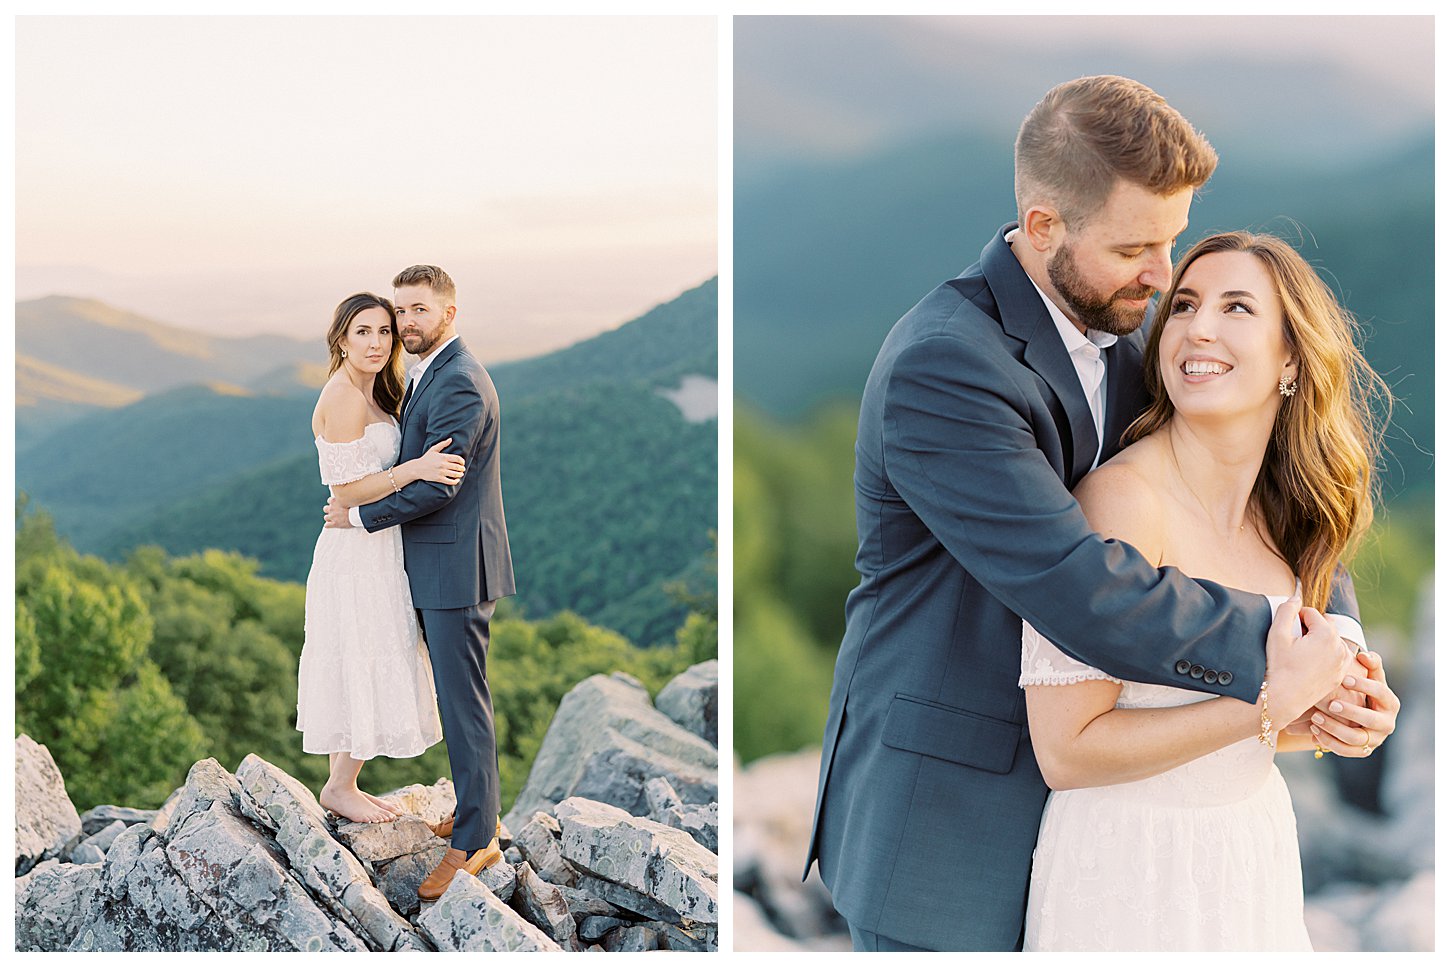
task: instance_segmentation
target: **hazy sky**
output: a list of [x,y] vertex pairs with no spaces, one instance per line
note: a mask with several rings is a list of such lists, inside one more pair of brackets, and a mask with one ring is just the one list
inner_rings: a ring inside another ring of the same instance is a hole
[[410,263],[443,265],[458,282],[461,331],[487,337],[486,360],[529,354],[612,327],[716,273],[716,28],[714,18],[378,17],[26,17],[16,20],[17,299],[53,293],[93,296],[168,322],[219,332],[321,332],[338,300],[359,288],[387,292],[392,274]]
[[[1050,85],[1089,73],[1123,73],[1149,83],[1213,138],[1237,131],[1271,150],[1292,151],[1310,163],[1322,152],[1371,154],[1381,146],[1423,136],[1434,115],[1434,19],[1427,16],[1038,16],[736,18],[734,29],[735,186],[795,160],[858,156],[893,147],[907,140],[967,129],[1011,138],[1026,113]],[[1362,140],[1349,143],[1333,129],[1342,117],[1358,123]]]

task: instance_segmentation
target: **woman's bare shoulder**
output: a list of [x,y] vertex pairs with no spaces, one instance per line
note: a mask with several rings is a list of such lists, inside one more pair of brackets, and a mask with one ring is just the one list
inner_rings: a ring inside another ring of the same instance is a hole
[[315,408],[312,422],[314,433],[330,442],[348,442],[361,436],[369,415],[368,401],[363,393],[347,379],[334,376],[324,385]]
[[1088,521],[1102,536],[1131,543],[1151,561],[1159,560],[1165,541],[1165,509],[1163,501],[1166,465],[1161,448],[1155,438],[1148,437],[1132,445],[1086,476],[1073,491]]

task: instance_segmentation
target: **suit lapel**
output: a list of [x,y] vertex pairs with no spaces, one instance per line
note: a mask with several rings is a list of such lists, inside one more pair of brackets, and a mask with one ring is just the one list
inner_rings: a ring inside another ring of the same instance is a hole
[[983,251],[981,263],[984,275],[998,305],[1005,333],[1025,343],[1023,361],[1047,383],[1066,416],[1068,427],[1059,426],[1059,431],[1070,441],[1068,463],[1071,469],[1067,482],[1072,487],[1090,469],[1099,446],[1091,412],[1075,368],[1059,333],[1040,295],[1005,241],[1006,233],[1017,226],[1010,224],[1003,227]]
[[410,409],[426,392],[437,375],[448,362],[463,348],[461,339],[456,339],[439,352],[438,356],[434,358],[407,398],[404,405],[403,418],[403,433],[406,438]]

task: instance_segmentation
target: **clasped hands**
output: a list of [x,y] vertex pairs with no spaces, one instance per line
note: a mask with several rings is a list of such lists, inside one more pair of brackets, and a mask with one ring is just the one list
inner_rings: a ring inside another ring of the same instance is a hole
[[352,526],[349,517],[349,507],[339,502],[337,498],[334,496],[329,498],[323,509],[326,528],[348,528]]
[[1400,701],[1386,683],[1382,657],[1373,651],[1356,654],[1356,663],[1363,668],[1353,668],[1342,680],[1341,684],[1286,727],[1285,732],[1310,735],[1318,747],[1344,757],[1366,757],[1386,741],[1395,728]]
[[1305,708],[1281,730],[1290,734],[1309,735],[1318,748],[1346,757],[1367,757],[1394,732],[1400,701],[1386,683],[1382,658],[1376,652],[1346,653],[1346,644],[1332,623],[1316,610],[1304,607],[1298,598],[1292,598],[1278,609],[1269,633],[1267,674],[1271,717]]

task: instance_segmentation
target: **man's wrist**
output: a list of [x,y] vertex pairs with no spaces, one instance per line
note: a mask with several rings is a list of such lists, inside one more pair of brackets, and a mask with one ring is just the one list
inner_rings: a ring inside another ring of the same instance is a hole
[[364,526],[360,515],[360,511],[358,507],[350,507],[348,510],[348,519],[351,526],[361,528]]

